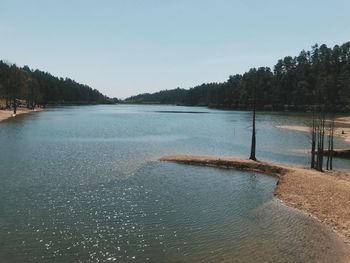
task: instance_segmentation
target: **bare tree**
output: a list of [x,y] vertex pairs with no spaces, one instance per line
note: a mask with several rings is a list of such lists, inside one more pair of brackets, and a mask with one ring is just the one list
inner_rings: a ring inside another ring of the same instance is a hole
[[[319,107],[315,107],[312,116],[312,120],[310,124],[311,144],[311,168],[319,171],[323,171],[324,161],[324,157],[327,156],[326,165],[326,170],[333,170],[334,143],[335,117],[334,112],[326,115],[324,107],[317,106]],[[327,148],[325,151],[325,135],[327,138]],[[318,112],[315,111],[318,109]]]
[[330,139],[331,137],[330,150],[330,165],[329,169],[332,170],[333,170],[333,162],[334,146],[334,133],[335,127],[334,116],[332,120],[331,132],[331,136]]
[[316,136],[317,142],[316,140],[317,146],[317,150],[316,167],[315,167],[318,171],[322,171],[323,169],[324,146],[325,124],[326,120],[325,119],[325,114],[323,109],[322,109],[318,116],[317,120],[316,121]]
[[251,149],[250,153],[250,157],[249,159],[256,161],[256,123],[255,125],[256,119],[256,85],[254,85],[253,92],[253,109],[252,132]]
[[332,114],[328,122],[328,126],[327,130],[328,134],[328,143],[327,160],[326,169],[328,170],[332,170],[333,168],[333,162],[334,144],[334,134],[335,126],[334,115]]
[[315,160],[316,152],[316,120],[315,109],[314,107],[312,117],[311,132],[311,168],[315,168],[316,166]]

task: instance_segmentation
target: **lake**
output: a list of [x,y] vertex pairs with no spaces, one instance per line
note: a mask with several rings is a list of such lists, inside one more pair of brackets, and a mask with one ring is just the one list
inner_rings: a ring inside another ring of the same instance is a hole
[[[250,148],[251,113],[242,111],[224,111],[195,107],[121,105],[62,107],[48,109],[44,112],[32,114],[0,123],[0,262],[219,262],[336,262],[339,255],[336,249],[339,241],[332,232],[309,217],[283,205],[273,198],[273,190],[276,184],[276,178],[265,175],[229,170],[189,166],[157,161],[162,155],[183,154],[218,155],[248,157]],[[307,114],[259,112],[257,118],[257,158],[307,166],[310,159],[305,150],[309,148],[308,134],[275,128],[276,125],[302,125],[309,120]],[[349,161],[335,159],[334,168],[350,169]],[[335,148],[347,145],[337,138]]]

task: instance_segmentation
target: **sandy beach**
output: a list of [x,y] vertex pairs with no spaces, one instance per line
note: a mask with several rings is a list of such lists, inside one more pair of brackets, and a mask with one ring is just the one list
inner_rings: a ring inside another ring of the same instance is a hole
[[338,123],[349,124],[350,126],[350,116],[346,117],[342,117],[336,118],[335,122],[336,121]]
[[350,243],[350,174],[338,172],[319,172],[315,170],[282,164],[262,162],[255,162],[250,160],[228,157],[196,156],[184,155],[176,155],[174,156],[167,156],[160,159],[162,161],[169,161],[187,164],[202,165],[224,168],[231,168],[241,170],[257,172],[272,175],[279,178],[274,194],[276,197],[289,206],[296,208],[312,216],[316,219],[332,228],[346,243]]
[[[335,136],[343,138],[346,142],[350,142],[350,117],[340,117],[335,119],[335,132],[334,134]],[[310,132],[310,127],[301,125],[279,125],[275,127],[278,128],[296,131],[303,132]]]
[[[13,110],[0,110],[0,122],[11,118],[16,118],[14,117],[13,116]],[[25,108],[19,108],[18,107],[16,116],[30,113],[43,111],[43,108],[36,108],[33,110],[32,110]]]

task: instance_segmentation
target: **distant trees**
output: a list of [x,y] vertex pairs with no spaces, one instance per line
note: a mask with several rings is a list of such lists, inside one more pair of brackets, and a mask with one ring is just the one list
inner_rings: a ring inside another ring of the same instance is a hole
[[221,108],[246,109],[252,108],[252,90],[249,83],[254,80],[257,84],[256,105],[256,109],[277,110],[312,110],[314,104],[324,104],[325,98],[333,101],[334,111],[350,111],[350,41],[340,46],[336,45],[332,49],[324,45],[314,45],[310,51],[301,51],[299,55],[294,57],[288,56],[282,59],[278,60],[272,71],[269,67],[262,67],[257,69],[253,69],[241,75],[240,74],[229,76],[227,81],[220,83],[212,83],[202,84],[187,90],[178,88],[171,90],[166,90],[151,94],[142,94],[127,98],[124,102],[133,103],[152,103],[186,105],[198,105]]
[[38,104],[44,105],[47,104],[87,104],[110,103],[115,103],[118,99],[110,99],[102,94],[97,90],[85,85],[76,82],[68,78],[63,79],[53,76],[49,73],[37,70],[33,71],[27,65],[22,68],[0,60],[0,97],[5,103],[4,107],[8,108],[12,107],[15,114],[16,112],[18,101],[25,101],[27,108],[33,108]]
[[5,79],[5,83],[4,86],[8,86],[6,88],[7,97],[7,101],[11,101],[13,108],[13,113],[16,114],[17,108],[17,100],[20,96],[21,91],[21,87],[23,90],[26,83],[26,74],[21,71],[20,69],[13,65],[11,65],[6,75],[7,77],[7,82]]

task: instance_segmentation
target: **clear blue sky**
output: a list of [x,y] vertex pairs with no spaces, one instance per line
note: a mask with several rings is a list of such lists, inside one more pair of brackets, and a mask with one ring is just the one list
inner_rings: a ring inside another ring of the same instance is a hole
[[0,58],[21,66],[25,65],[47,71],[54,75],[73,78],[77,81],[91,86],[110,96],[124,97],[135,94],[179,87],[188,88],[205,82],[224,81],[232,74],[242,73],[253,67],[274,65],[278,58],[288,55],[296,55],[303,49],[309,49],[315,43],[324,43],[330,46],[343,43],[350,40],[350,0],[344,0],[209,0],[56,0],[0,0]]

